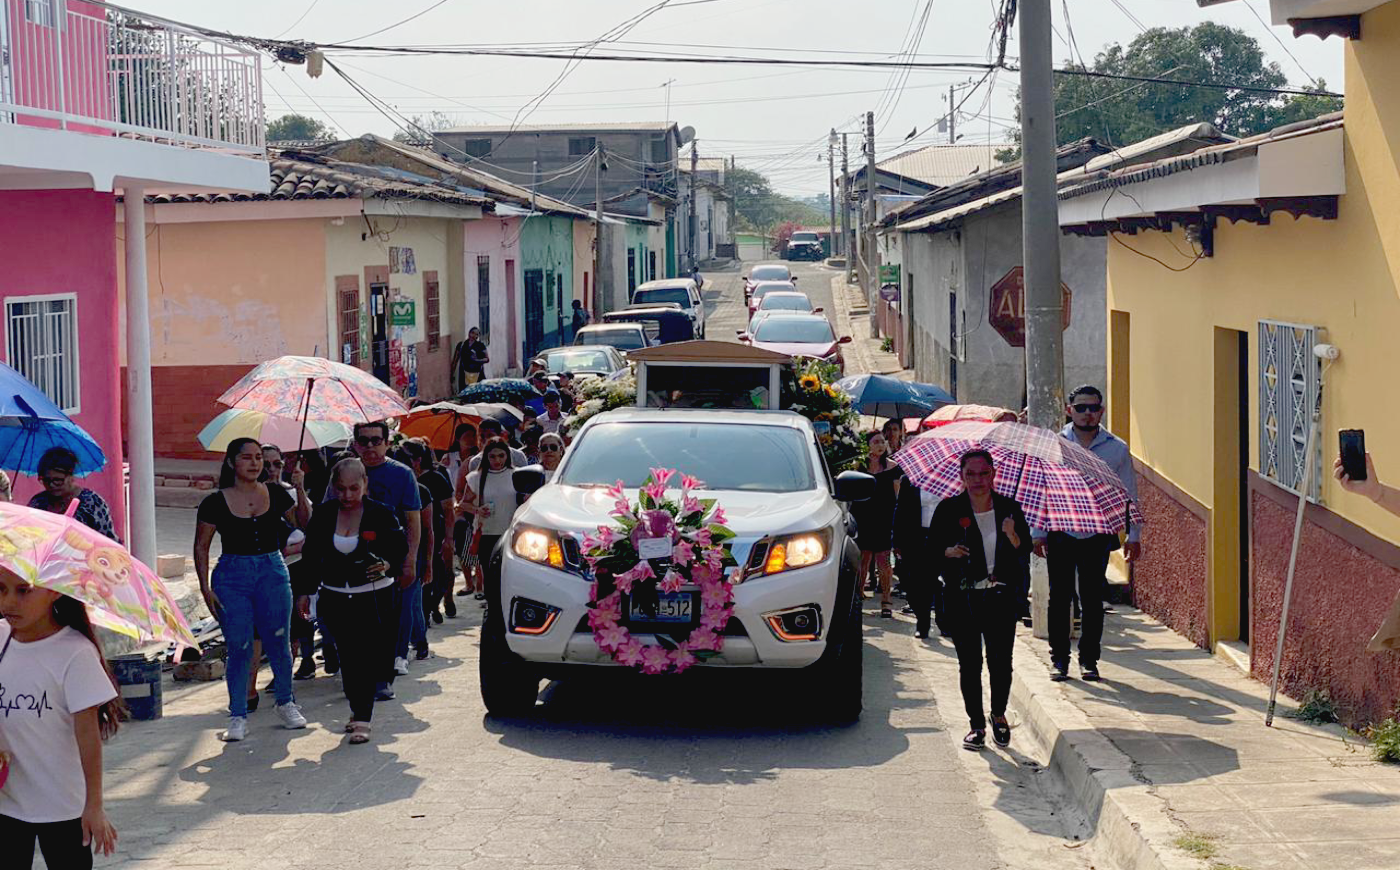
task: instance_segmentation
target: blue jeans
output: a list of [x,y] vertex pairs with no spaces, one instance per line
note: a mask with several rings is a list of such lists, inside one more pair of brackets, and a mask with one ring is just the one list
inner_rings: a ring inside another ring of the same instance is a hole
[[217,614],[227,647],[227,665],[226,680],[230,698],[229,715],[236,717],[247,716],[247,690],[250,667],[256,665],[252,660],[252,644],[255,627],[273,672],[276,703],[280,705],[293,701],[290,626],[292,599],[288,570],[280,552],[255,555],[223,554],[212,573],[211,586],[221,605],[221,612]]
[[417,650],[424,650],[428,649],[426,616],[423,609],[423,585],[421,579],[417,579],[411,587],[401,592],[398,639],[395,649],[395,657],[407,659],[410,644]]

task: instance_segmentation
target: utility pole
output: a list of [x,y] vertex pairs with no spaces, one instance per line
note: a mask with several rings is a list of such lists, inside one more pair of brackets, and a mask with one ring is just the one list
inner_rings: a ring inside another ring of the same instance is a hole
[[[866,166],[867,170],[866,187],[867,198],[864,234],[863,251],[867,277],[866,294],[870,310],[873,314],[877,301],[879,282],[878,275],[879,257],[875,242],[875,225],[878,219],[877,197],[874,116],[873,111],[866,114]],[[878,338],[878,318],[870,316],[871,338]]]
[[[1026,392],[1030,424],[1052,430],[1060,430],[1064,417],[1062,305],[1056,168],[1056,136],[1052,78],[1051,0],[1031,0],[1020,5],[1021,93],[1022,145],[1024,309],[1026,337]],[[1038,637],[1048,637],[1048,575],[1037,559],[1032,572],[1032,602],[1033,634]]]
[[948,129],[949,136],[948,141],[949,144],[955,144],[956,140],[955,125],[956,127],[956,85],[950,85],[948,100],[949,100]]
[[595,233],[593,270],[594,274],[592,309],[593,316],[596,318],[602,313],[603,301],[606,297],[602,289],[602,264],[604,243],[602,225],[603,210],[601,174],[603,166],[603,149],[599,144],[594,151],[595,195],[594,223]]
[[838,253],[836,230],[836,206],[834,153],[836,138],[836,133],[833,127],[829,133],[828,146],[829,184],[830,214],[830,256],[835,257]]
[[692,273],[698,265],[698,229],[696,208],[697,204],[698,178],[698,140],[691,139],[691,168],[689,222],[688,228],[691,269]]
[[848,167],[848,133],[841,133],[841,152],[842,156],[841,171],[841,246],[842,252],[846,259],[847,282],[849,283],[854,264],[853,247],[850,242],[849,184]]

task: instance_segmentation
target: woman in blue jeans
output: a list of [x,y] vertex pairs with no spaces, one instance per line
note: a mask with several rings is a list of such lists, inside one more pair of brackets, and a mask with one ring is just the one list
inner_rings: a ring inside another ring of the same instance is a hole
[[[311,509],[302,485],[300,468],[293,471],[296,500],[282,487],[260,482],[264,460],[260,442],[242,437],[229,443],[221,470],[219,490],[206,498],[199,506],[194,551],[195,566],[204,600],[220,624],[228,650],[226,679],[230,700],[230,722],[221,739],[234,742],[246,738],[248,708],[246,690],[252,662],[254,629],[261,639],[273,673],[277,712],[286,728],[304,728],[307,723],[293,697],[290,640],[292,597],[288,570],[280,552],[292,528],[305,528]],[[209,549],[216,532],[220,537],[222,554],[210,578]]]

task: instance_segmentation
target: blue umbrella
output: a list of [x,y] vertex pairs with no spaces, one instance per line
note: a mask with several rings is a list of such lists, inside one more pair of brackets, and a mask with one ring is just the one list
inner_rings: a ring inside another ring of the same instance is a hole
[[957,400],[946,390],[935,385],[916,382],[909,382],[909,386],[921,396],[932,401],[936,408],[944,405],[957,404]]
[[854,406],[860,414],[889,418],[922,418],[937,408],[942,402],[920,395],[911,383],[884,375],[866,374],[844,378],[836,382],[835,386],[850,395]]
[[51,401],[45,393],[16,370],[8,365],[0,363],[0,417],[21,418],[33,418],[47,420],[68,421],[69,417]]
[[65,448],[73,452],[78,460],[74,474],[80,477],[99,471],[107,465],[105,454],[95,440],[79,426],[67,419],[55,420],[27,417],[10,416],[0,418],[0,468],[31,475],[37,475],[39,460],[46,451],[55,447]]

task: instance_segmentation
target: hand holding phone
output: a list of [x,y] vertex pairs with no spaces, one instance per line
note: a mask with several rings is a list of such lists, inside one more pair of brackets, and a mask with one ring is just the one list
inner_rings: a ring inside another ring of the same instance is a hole
[[1339,431],[1339,449],[1342,471],[1351,482],[1360,482],[1368,480],[1364,431],[1359,429],[1344,429]]

